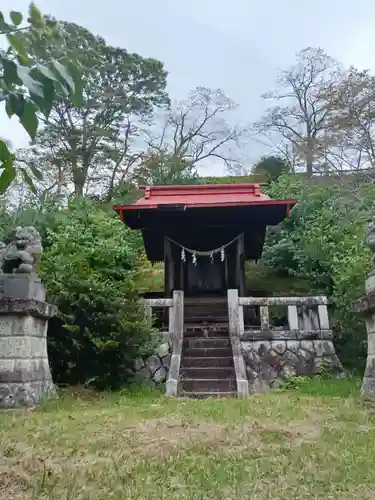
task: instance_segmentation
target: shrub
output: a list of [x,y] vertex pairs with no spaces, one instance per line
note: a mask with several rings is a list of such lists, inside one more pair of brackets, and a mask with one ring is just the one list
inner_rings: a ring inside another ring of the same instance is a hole
[[43,255],[40,272],[46,284],[48,300],[59,307],[62,321],[51,321],[49,331],[49,352],[53,375],[56,381],[72,384],[90,382],[101,388],[118,388],[131,379],[134,359],[140,354],[145,354],[149,347],[149,333],[138,304],[135,281],[140,270],[139,262],[141,257],[139,235],[126,228],[116,215],[92,202],[83,200],[70,203],[68,209],[55,212],[45,238],[45,251]]
[[272,268],[286,271],[289,275],[306,279],[311,283],[311,293],[324,294],[329,296],[332,323],[335,335],[336,346],[342,361],[349,368],[362,370],[366,354],[366,336],[363,318],[352,312],[353,304],[364,292],[364,281],[371,262],[369,251],[364,247],[364,238],[368,221],[375,211],[375,189],[373,185],[362,185],[356,193],[349,186],[333,183],[320,185],[309,183],[291,176],[285,176],[269,187],[268,194],[273,198],[296,197],[297,204],[289,217],[277,228],[268,232],[263,258],[265,263]]

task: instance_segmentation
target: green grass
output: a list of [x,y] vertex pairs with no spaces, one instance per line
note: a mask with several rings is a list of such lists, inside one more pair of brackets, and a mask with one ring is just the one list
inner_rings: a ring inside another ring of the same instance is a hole
[[130,391],[117,394],[97,394],[86,391],[66,392],[59,400],[47,403],[37,410],[6,412],[0,413],[0,499],[156,499],[250,499],[254,500],[327,499],[375,499],[375,408],[360,400],[358,380],[304,380],[292,390],[277,391],[243,400],[173,400],[164,398],[160,392],[146,391]]

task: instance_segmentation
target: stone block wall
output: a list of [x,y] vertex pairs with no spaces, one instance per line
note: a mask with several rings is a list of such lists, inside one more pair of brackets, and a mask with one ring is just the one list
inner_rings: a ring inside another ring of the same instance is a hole
[[157,346],[153,355],[147,358],[139,358],[136,360],[134,369],[137,376],[144,380],[144,383],[149,386],[154,387],[165,383],[167,379],[170,365],[172,349],[172,345],[167,336],[165,334]]
[[246,366],[246,372],[250,387],[251,392],[258,392],[270,387],[276,388],[282,384],[282,381],[295,376],[304,376],[315,375],[327,370],[333,373],[341,373],[343,370],[331,340],[273,340],[271,341],[263,340],[261,341],[242,341],[241,344],[242,355]]

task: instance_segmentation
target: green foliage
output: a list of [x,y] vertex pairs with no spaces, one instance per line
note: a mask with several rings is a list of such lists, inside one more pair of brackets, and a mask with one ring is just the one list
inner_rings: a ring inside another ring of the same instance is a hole
[[296,277],[307,279],[311,284],[311,292],[328,296],[330,300],[330,307],[336,343],[342,361],[350,368],[361,368],[366,354],[366,337],[363,319],[352,312],[353,304],[364,293],[364,281],[370,266],[370,255],[364,244],[364,236],[367,229],[367,224],[375,210],[375,190],[373,185],[363,185],[357,193],[345,186],[338,184],[315,185],[297,179],[292,176],[284,176],[267,190],[271,198],[297,198],[297,204],[290,216],[277,228],[268,232],[263,259],[267,265]]
[[303,277],[290,275],[286,270],[279,269],[268,266],[262,261],[257,262],[249,261],[245,263],[246,285],[246,289],[254,293],[258,293],[267,296],[306,296],[310,294],[312,285],[309,280]]
[[294,394],[313,397],[328,397],[332,402],[332,398],[340,398],[357,397],[360,392],[361,378],[348,376],[344,378],[334,378],[324,375],[311,377],[305,376],[293,377],[285,381],[282,387],[282,389],[293,391]]
[[260,176],[264,178],[264,182],[275,181],[282,175],[287,173],[291,170],[289,166],[282,158],[275,156],[264,156],[252,167],[252,173]]
[[231,184],[254,183],[259,183],[264,182],[264,176],[257,174],[251,174],[253,175],[241,176],[226,176],[218,177],[212,176],[202,177],[201,180],[202,184]]
[[120,387],[131,378],[134,358],[148,350],[149,332],[137,302],[137,296],[134,283],[139,272],[139,245],[138,234],[127,229],[119,219],[93,202],[85,201],[75,201],[65,210],[57,210],[49,224],[44,242],[45,250],[41,264],[40,273],[46,283],[48,299],[59,307],[64,326],[52,320],[49,330],[49,353],[55,381],[75,384],[89,382],[98,387]]
[[[54,102],[51,109],[51,118],[36,138],[34,152],[36,163],[45,163],[51,169],[58,164],[60,171],[64,171],[64,178],[72,185],[77,196],[84,196],[89,182],[94,192],[99,192],[110,200],[119,185],[129,180],[130,174],[140,157],[141,153],[136,144],[147,120],[156,106],[160,107],[168,103],[168,96],[165,90],[167,74],[161,62],[150,58],[145,58],[121,48],[108,45],[103,38],[74,23],[59,22],[64,51],[76,60],[84,70],[81,83],[82,91],[82,103],[72,106],[70,100],[65,96]],[[54,45],[50,45],[47,39],[38,44],[30,40],[30,50],[35,60],[43,64],[49,59],[58,60],[61,55],[61,47]]]
[[186,185],[197,184],[201,182],[201,180],[194,166],[188,161],[173,154],[163,152],[150,154],[148,157],[146,157],[136,174],[138,183],[140,184],[153,185]]
[[[28,26],[20,27],[23,21],[22,13],[14,11],[10,12],[10,22],[6,22],[4,14],[0,11],[0,36],[4,37],[9,46],[7,50],[0,50],[0,102],[4,100],[6,112],[9,117],[18,116],[21,124],[32,140],[35,138],[39,122],[38,114],[47,119],[51,111],[54,100],[60,95],[64,95],[74,102],[80,100],[80,74],[77,68],[69,61],[60,62],[51,58],[42,63],[35,60],[30,53],[30,43],[37,45],[43,40],[52,46],[59,41],[59,29],[55,23],[44,19],[33,3],[29,6]],[[15,155],[11,154],[5,141],[0,140],[0,194],[4,194],[18,174],[15,164]],[[24,168],[19,170],[25,182],[35,192],[32,176],[35,174],[35,167],[31,174]],[[24,36],[25,30],[28,34],[28,39]],[[42,175],[38,172],[37,178]]]

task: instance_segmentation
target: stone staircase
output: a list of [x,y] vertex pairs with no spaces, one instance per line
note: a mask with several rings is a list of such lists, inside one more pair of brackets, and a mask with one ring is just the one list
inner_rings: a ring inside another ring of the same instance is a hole
[[198,398],[236,396],[237,388],[232,349],[229,336],[227,303],[226,299],[216,298],[203,298],[198,301],[187,299],[185,305],[185,328],[180,369],[179,392],[181,396],[194,397]]

